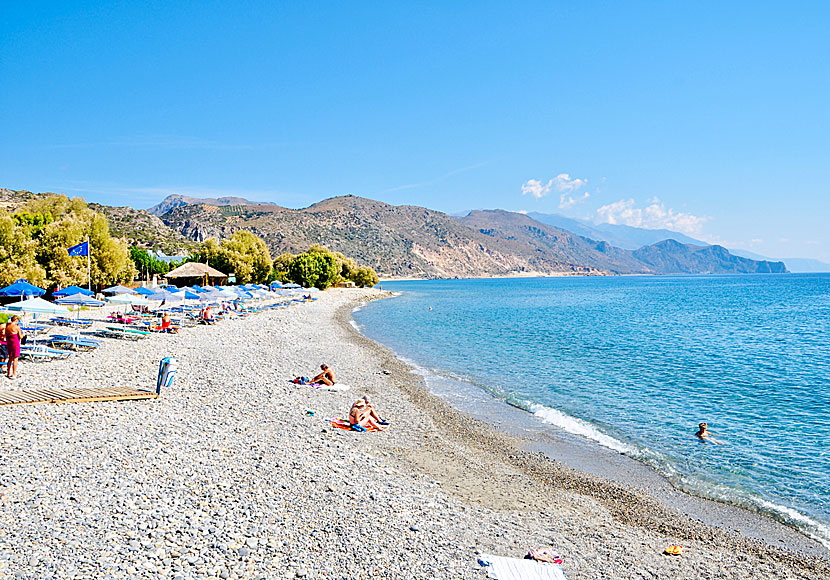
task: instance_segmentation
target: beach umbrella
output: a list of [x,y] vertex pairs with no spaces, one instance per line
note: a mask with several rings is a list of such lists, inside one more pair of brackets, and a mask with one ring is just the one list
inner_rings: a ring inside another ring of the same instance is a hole
[[153,290],[142,286],[135,289],[136,293],[141,295],[148,296],[153,294],[156,292]]
[[282,283],[278,281],[273,281],[275,282],[271,282],[270,287],[272,289],[278,288],[282,288],[283,286],[283,284]]
[[26,279],[19,279],[12,284],[4,288],[0,289],[0,295],[7,296],[42,296],[46,291],[29,283]]
[[67,297],[78,294],[81,294],[85,296],[92,296],[95,294],[90,290],[74,285],[72,285],[57,291],[53,292],[53,297]]
[[135,294],[136,291],[126,287],[122,285],[119,285],[111,287],[102,290],[103,293],[108,294]]
[[297,284],[293,283],[289,283],[282,286],[284,287],[282,288],[293,289],[301,288],[301,286]]
[[76,293],[65,297],[60,298],[54,302],[59,305],[68,305],[94,307],[104,306],[105,302],[94,299],[89,296],[82,293]]
[[186,299],[191,300],[197,300],[200,298],[200,294],[191,290],[187,289],[186,288],[183,292],[175,293],[181,295]]
[[107,301],[114,304],[129,305],[137,305],[141,306],[149,304],[149,298],[136,294],[131,295],[127,294],[118,294],[107,298]]
[[64,306],[57,305],[37,297],[33,297],[16,303],[10,304],[6,306],[7,310],[26,312],[24,313],[45,314],[68,314],[69,310]]
[[184,297],[179,294],[175,294],[166,290],[161,290],[151,295],[147,295],[146,299],[152,301],[164,301],[169,303],[174,302],[180,302],[184,301]]

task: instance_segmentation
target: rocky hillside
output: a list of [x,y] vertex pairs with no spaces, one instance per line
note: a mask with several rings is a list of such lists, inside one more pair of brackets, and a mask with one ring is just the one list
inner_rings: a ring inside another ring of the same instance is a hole
[[273,254],[304,251],[312,243],[320,243],[345,254],[387,276],[463,277],[497,275],[528,272],[550,273],[559,272],[587,272],[588,269],[562,262],[538,259],[531,260],[495,243],[491,237],[469,229],[443,213],[415,206],[393,206],[380,202],[352,196],[329,199],[300,210],[271,206],[225,206],[191,205],[177,207],[162,216],[164,223],[194,240],[227,236],[239,229],[248,229],[265,239]]
[[37,195],[27,191],[12,190],[4,188],[0,188],[0,208],[8,210],[12,210],[22,204],[35,198]]
[[[210,237],[223,238],[238,230],[250,230],[265,240],[274,256],[286,252],[299,253],[317,242],[353,258],[359,263],[369,265],[383,276],[434,277],[479,277],[513,275],[664,273],[727,273],[786,272],[785,264],[738,257],[719,246],[698,246],[667,240],[634,250],[624,249],[539,222],[526,215],[500,210],[475,211],[457,218],[418,206],[397,206],[354,196],[335,197],[298,210],[236,198],[200,199],[176,195],[167,198],[150,210],[89,204],[108,218],[113,235],[127,239],[134,246],[163,250],[166,254],[177,254]],[[0,189],[0,208],[11,209],[36,196],[29,192]]]
[[107,217],[112,235],[126,239],[130,245],[148,249],[161,250],[169,255],[179,255],[184,254],[196,244],[175,230],[170,228],[157,217],[146,210],[140,210],[129,207],[116,207],[90,203],[89,207],[103,214]]
[[558,259],[563,259],[612,273],[695,274],[751,273],[780,273],[788,271],[782,262],[758,261],[735,256],[721,246],[685,244],[672,239],[668,239],[633,250],[616,247],[605,241],[597,241],[536,221],[527,215],[499,210],[471,211],[467,216],[455,218],[460,222],[483,233],[502,239],[505,243],[519,251],[523,248],[531,248],[538,252],[551,253]]
[[200,204],[214,206],[254,206],[261,205],[275,207],[279,207],[272,204],[266,204],[250,201],[244,198],[231,196],[227,197],[211,198],[198,198],[175,194],[168,196],[158,204],[146,211],[156,216],[160,216],[174,208],[183,206]]
[[161,216],[164,223],[192,240],[200,241],[212,237],[223,238],[240,229],[250,230],[265,239],[273,254],[304,251],[310,244],[320,243],[369,265],[385,276],[464,277],[528,274],[653,273],[724,273],[786,271],[782,263],[757,262],[735,257],[722,248],[659,243],[634,251],[618,248],[604,241],[595,241],[537,221],[525,215],[501,210],[475,211],[466,216],[453,218],[443,213],[416,206],[395,206],[355,196],[344,196],[325,200],[306,208],[297,210],[266,204],[187,204],[176,206]]

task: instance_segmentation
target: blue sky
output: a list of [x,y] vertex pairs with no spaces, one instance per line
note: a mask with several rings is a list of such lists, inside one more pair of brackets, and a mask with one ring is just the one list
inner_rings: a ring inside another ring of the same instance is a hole
[[824,3],[522,2],[305,3],[306,2],[66,2],[4,3],[0,25],[0,186],[35,191],[58,191],[109,204],[149,207],[171,192],[205,196],[236,195],[298,208],[331,196],[352,193],[392,203],[421,205],[451,213],[478,207],[538,211],[647,227],[671,227],[699,238],[776,257],[811,257],[830,261],[830,90],[830,8]]

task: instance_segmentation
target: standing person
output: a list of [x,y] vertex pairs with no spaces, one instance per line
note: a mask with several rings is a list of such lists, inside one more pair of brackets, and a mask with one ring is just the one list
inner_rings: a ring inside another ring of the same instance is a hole
[[19,317],[14,314],[6,325],[5,330],[6,344],[8,360],[7,365],[7,377],[10,379],[15,379],[17,374],[17,362],[20,355],[20,349],[22,334],[18,323]]

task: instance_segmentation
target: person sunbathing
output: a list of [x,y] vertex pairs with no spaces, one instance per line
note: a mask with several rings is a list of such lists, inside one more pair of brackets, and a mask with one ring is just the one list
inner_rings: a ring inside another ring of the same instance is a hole
[[349,422],[352,428],[357,431],[366,430],[369,426],[379,430],[383,430],[387,428],[388,422],[382,421],[372,406],[363,398],[356,401],[352,406],[349,413]]
[[320,368],[321,368],[322,372],[316,376],[311,380],[311,383],[319,383],[331,386],[337,381],[333,372],[326,364],[322,364]]
[[724,443],[710,436],[714,434],[712,433],[708,429],[707,423],[699,423],[699,431],[695,435],[703,442],[707,442],[712,443],[718,445],[722,445]]

